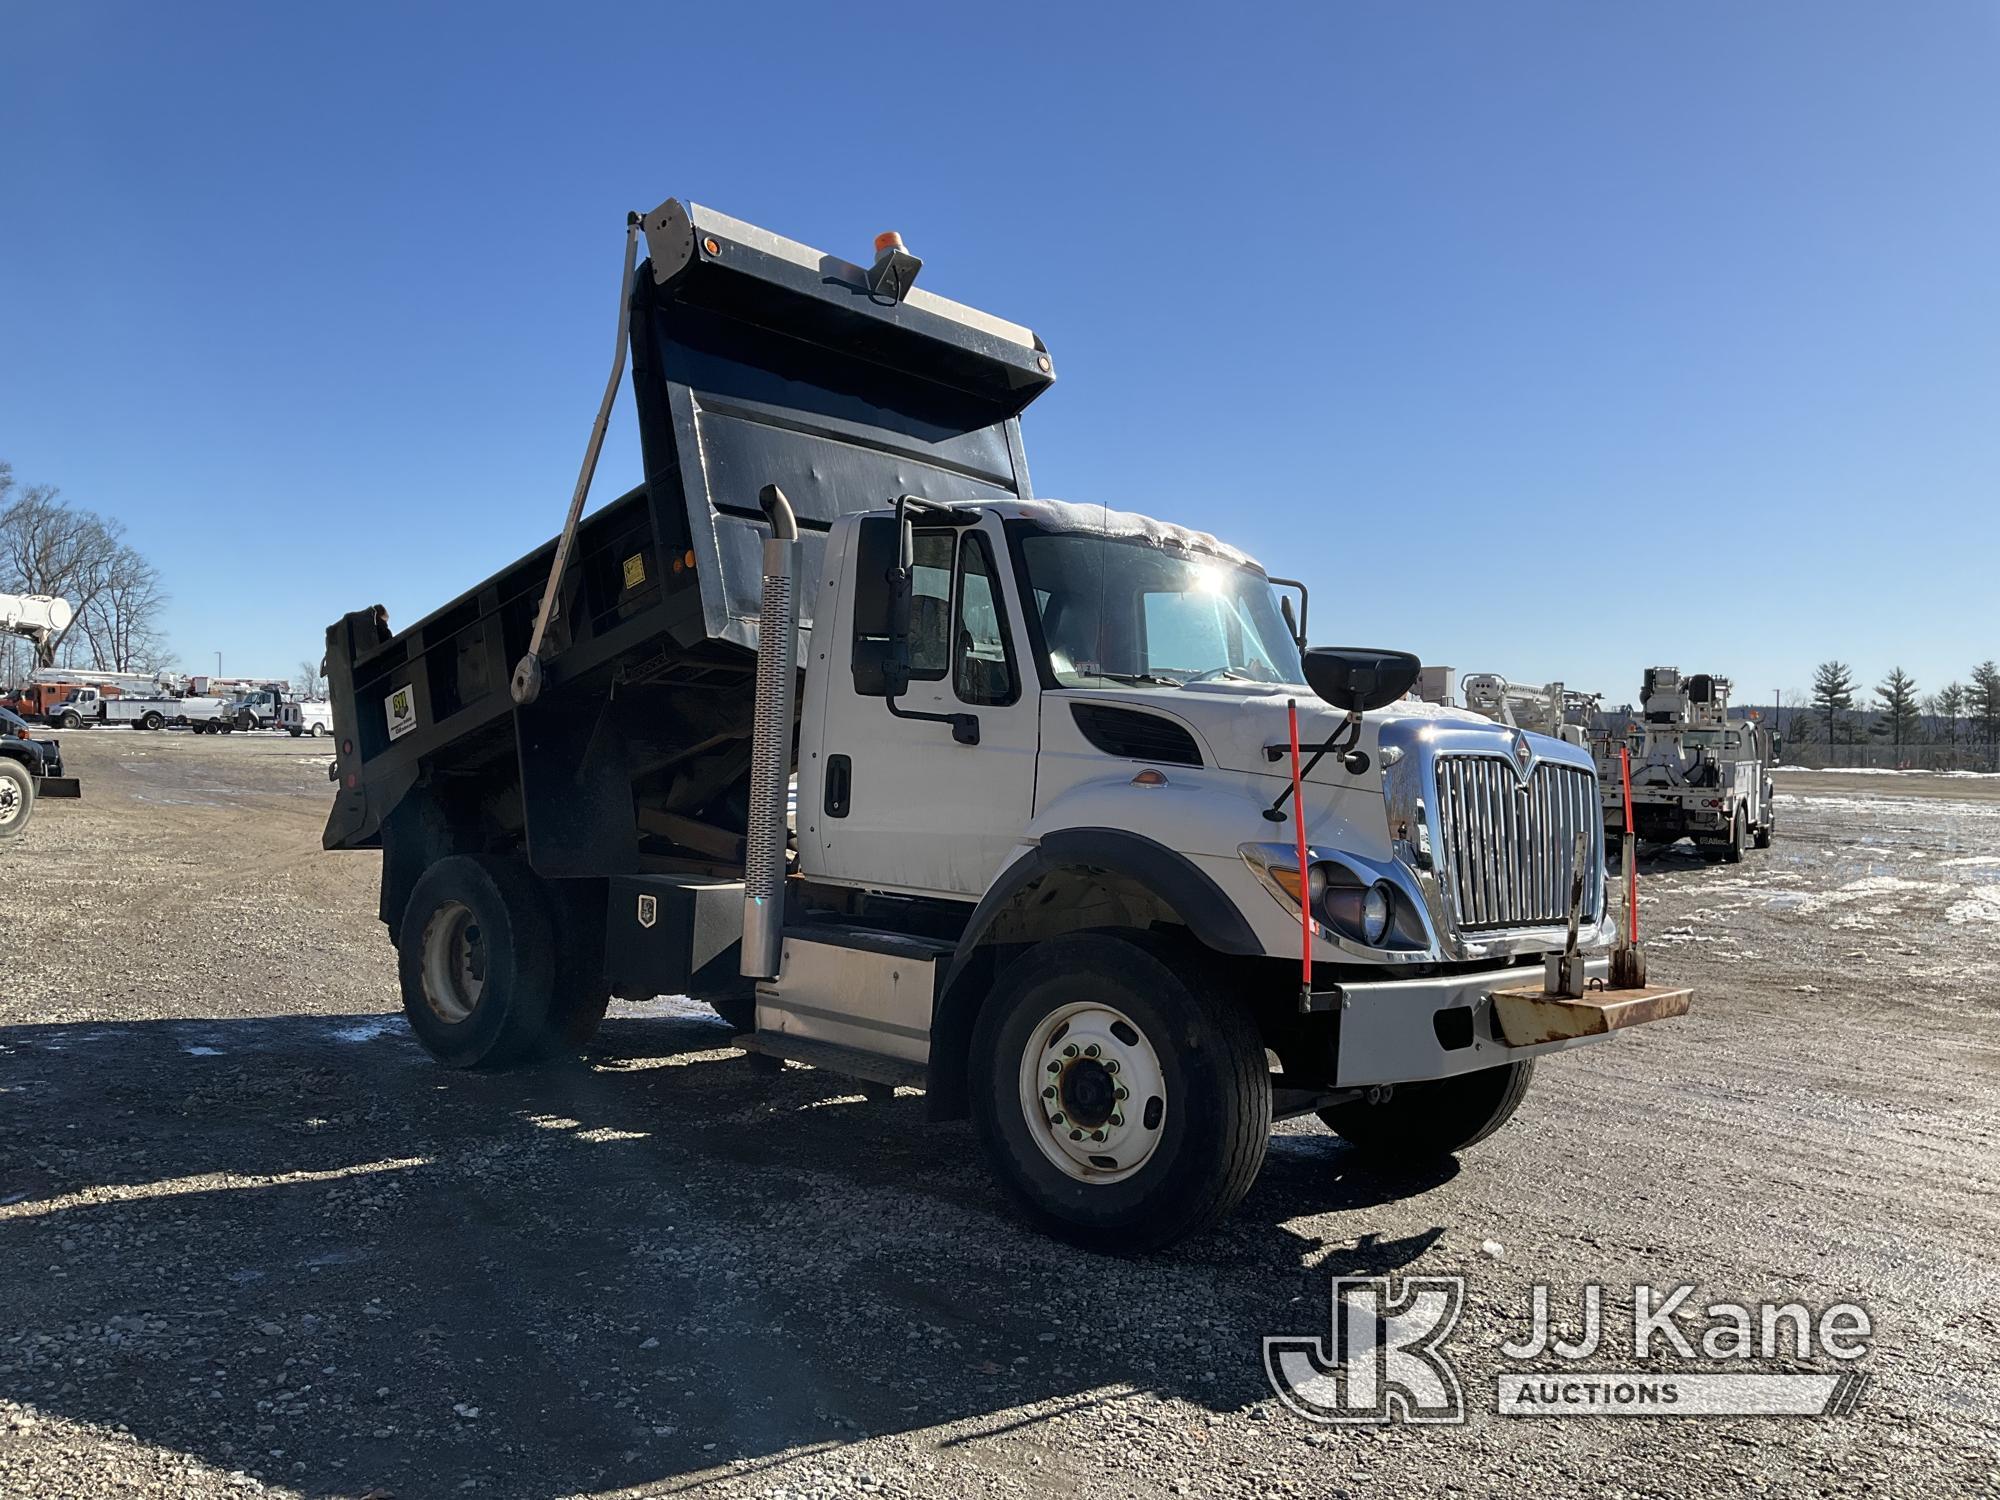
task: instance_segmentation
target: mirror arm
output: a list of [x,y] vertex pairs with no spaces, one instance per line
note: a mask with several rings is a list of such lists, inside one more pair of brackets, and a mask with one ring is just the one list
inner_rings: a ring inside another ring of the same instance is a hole
[[[1364,774],[1370,765],[1366,753],[1353,748],[1358,744],[1363,721],[1361,713],[1350,710],[1340,730],[1320,745],[1300,748],[1313,752],[1300,773],[1299,780],[1302,784],[1328,753],[1341,753],[1344,768],[1352,775]],[[1292,794],[1292,784],[1288,782],[1263,816],[1268,822],[1286,821],[1285,804]],[[1265,746],[1266,759],[1274,762],[1290,754],[1290,744]]]
[[893,661],[889,673],[889,691],[883,697],[890,716],[906,720],[950,724],[955,742],[972,746],[980,743],[979,718],[969,713],[936,713],[903,709],[898,701],[907,690],[909,679],[909,635],[912,604],[913,530],[907,514],[912,500],[924,505],[921,498],[905,494],[896,498],[895,517],[898,533],[897,561],[888,576],[893,589],[890,622]]
[[1301,580],[1271,577],[1267,580],[1276,587],[1295,589],[1298,593],[1299,603],[1296,621],[1292,622],[1294,626],[1294,639],[1302,652],[1307,648],[1307,636],[1309,597],[1306,586]]

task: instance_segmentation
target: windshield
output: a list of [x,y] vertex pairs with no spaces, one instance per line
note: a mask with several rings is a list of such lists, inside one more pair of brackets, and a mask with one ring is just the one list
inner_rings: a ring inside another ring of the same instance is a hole
[[1163,547],[1143,539],[1022,529],[1016,534],[1040,623],[1048,667],[1059,685],[1071,687],[1115,683],[1178,687],[1194,681],[1238,681],[1277,684],[1303,683],[1299,654],[1270,583],[1261,571],[1197,553]]

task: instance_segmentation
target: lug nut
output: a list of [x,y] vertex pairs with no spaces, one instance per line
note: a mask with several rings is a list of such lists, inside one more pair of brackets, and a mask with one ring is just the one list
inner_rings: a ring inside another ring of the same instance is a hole
[[1065,1046],[1063,1054],[1065,1057],[1074,1058],[1079,1055],[1078,1048],[1073,1044]]
[[1124,1122],[1121,1114],[1113,1114],[1110,1118],[1109,1122],[1112,1127],[1121,1127]]
[[1120,1063],[1115,1059],[1106,1060],[1105,1067],[1108,1072],[1115,1074],[1120,1071]]
[[1060,1112],[1056,1112],[1051,1117],[1051,1122],[1057,1126],[1062,1126],[1065,1122],[1064,1115]]
[[1048,1086],[1043,1091],[1043,1098],[1056,1098],[1058,1091],[1054,1086]]
[[1058,1074],[1062,1071],[1061,1064],[1052,1062],[1048,1066],[1048,1072],[1052,1074]]
[[1096,1044],[1091,1044],[1085,1047],[1084,1052],[1087,1057],[1095,1058],[1099,1056],[1101,1051],[1100,1047]]
[[1092,1140],[1098,1142],[1103,1142],[1106,1138],[1106,1132],[1101,1129],[1092,1132]]
[[1129,1092],[1124,1086],[1118,1086],[1115,1091],[1115,1097],[1121,1101],[1129,1098]]
[[1080,1141],[1083,1134],[1081,1130],[1075,1129],[1071,1129],[1069,1138],[1073,1141]]

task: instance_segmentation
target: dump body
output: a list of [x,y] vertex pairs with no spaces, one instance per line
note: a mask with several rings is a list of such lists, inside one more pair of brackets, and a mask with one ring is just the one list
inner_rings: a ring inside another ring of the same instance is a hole
[[[1029,330],[915,289],[899,302],[870,293],[862,268],[728,217],[671,200],[643,219],[650,256],[639,268],[629,306],[633,388],[640,426],[645,482],[582,518],[544,649],[545,683],[535,704],[516,707],[508,678],[526,649],[555,548],[554,538],[411,626],[392,633],[379,609],[349,614],[329,629],[326,659],[336,738],[336,799],[323,839],[327,848],[373,847],[413,787],[478,811],[500,834],[523,841],[534,869],[547,878],[635,872],[650,849],[690,852],[679,840],[642,828],[641,811],[740,832],[764,524],[757,494],[774,482],[790,496],[802,532],[802,576],[815,577],[827,527],[839,513],[889,504],[906,492],[941,500],[1023,497],[1031,492],[1017,415],[1053,378],[1047,352]],[[814,618],[810,598],[800,604],[801,635]]]

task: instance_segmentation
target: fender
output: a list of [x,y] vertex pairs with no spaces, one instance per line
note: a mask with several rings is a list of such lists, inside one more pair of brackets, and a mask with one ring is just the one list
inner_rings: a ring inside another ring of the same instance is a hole
[[931,1118],[956,1118],[964,1113],[969,1041],[985,986],[965,981],[977,974],[977,961],[1001,919],[1017,909],[1018,899],[1050,875],[1063,870],[1104,872],[1136,885],[1171,912],[1207,948],[1229,955],[1264,956],[1263,946],[1235,904],[1211,878],[1180,853],[1149,838],[1122,829],[1085,827],[1053,831],[1001,873],[975,908],[960,939],[933,1015],[927,1086]]

